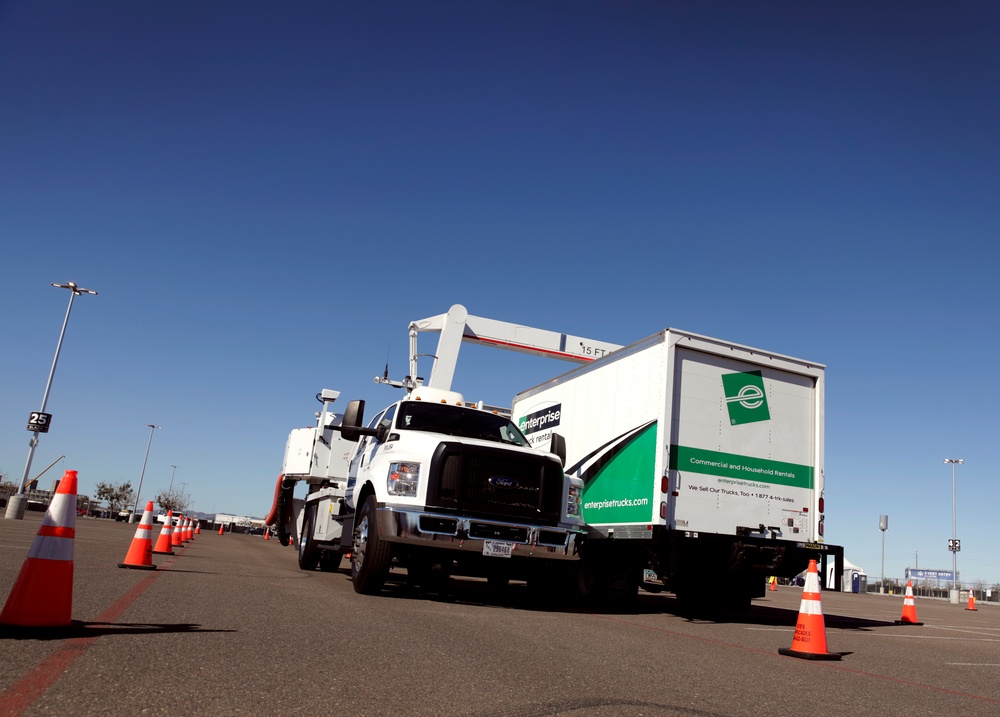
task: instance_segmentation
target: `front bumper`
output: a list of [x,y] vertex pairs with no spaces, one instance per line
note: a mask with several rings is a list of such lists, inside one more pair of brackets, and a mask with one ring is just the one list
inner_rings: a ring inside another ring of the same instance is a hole
[[522,523],[463,517],[414,509],[402,509],[394,507],[378,507],[377,516],[380,537],[388,542],[417,546],[482,554],[486,540],[514,543],[512,557],[565,560],[577,560],[580,540],[585,531],[561,527],[539,526]]

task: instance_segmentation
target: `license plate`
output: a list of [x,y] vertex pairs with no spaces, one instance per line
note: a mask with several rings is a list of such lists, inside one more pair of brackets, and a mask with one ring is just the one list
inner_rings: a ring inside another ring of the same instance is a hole
[[489,540],[485,540],[483,546],[483,556],[508,558],[512,557],[512,551],[515,543]]

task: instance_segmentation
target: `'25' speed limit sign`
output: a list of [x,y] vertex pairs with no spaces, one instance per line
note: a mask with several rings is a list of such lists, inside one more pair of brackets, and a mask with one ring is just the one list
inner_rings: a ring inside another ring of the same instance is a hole
[[47,433],[51,422],[52,414],[40,412],[31,412],[27,426],[27,430],[42,433]]

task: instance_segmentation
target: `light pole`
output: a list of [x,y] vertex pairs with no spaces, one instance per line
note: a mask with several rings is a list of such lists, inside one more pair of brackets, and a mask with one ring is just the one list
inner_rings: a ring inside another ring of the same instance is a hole
[[881,571],[880,594],[884,594],[885,590],[884,589],[885,582],[884,573],[884,557],[885,535],[888,525],[888,515],[880,515],[879,526],[882,536],[882,548]]
[[168,489],[168,494],[172,490],[172,486],[177,466],[170,463],[170,467],[174,470],[172,470],[172,475],[169,488]]
[[951,464],[952,472],[952,539],[949,544],[949,548],[953,554],[953,588],[950,594],[950,602],[958,604],[959,600],[959,588],[957,566],[957,553],[961,547],[957,537],[955,466],[958,464],[964,464],[964,459],[957,459],[947,458],[943,460],[945,464]]
[[32,430],[33,434],[29,442],[29,451],[23,474],[16,495],[9,496],[5,514],[6,519],[23,519],[27,503],[24,493],[40,431],[48,432],[50,417],[45,411],[62,344],[73,303],[74,297],[84,294],[97,295],[97,292],[80,287],[72,281],[64,284],[51,283],[53,287],[67,289],[71,291],[67,309],[59,336],[55,353],[48,377],[40,409],[37,413],[33,412],[29,421],[28,430]]
[[144,424],[150,428],[150,432],[138,487],[136,491],[136,495],[132,513],[129,518],[130,522],[136,522],[136,514],[143,480],[152,438],[154,430],[163,427],[152,424]]

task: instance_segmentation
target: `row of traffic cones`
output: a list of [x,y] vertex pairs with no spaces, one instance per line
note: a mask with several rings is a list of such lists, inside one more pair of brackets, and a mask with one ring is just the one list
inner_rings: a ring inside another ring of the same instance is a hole
[[[816,560],[811,560],[807,572],[800,609],[791,648],[779,648],[779,654],[807,659],[824,660],[839,660],[846,653],[828,652],[824,621],[821,604],[817,565]],[[922,626],[924,623],[918,621],[912,585],[912,581],[907,581],[901,618],[894,622],[898,625]],[[970,593],[967,610],[976,610],[974,596]]]
[[142,569],[152,570],[157,568],[152,561],[153,554],[175,555],[173,548],[182,546],[193,539],[195,534],[200,534],[200,527],[191,519],[179,514],[175,529],[172,509],[168,512],[154,549],[151,536],[153,501],[148,501],[137,530],[124,561],[118,564],[119,568]]
[[[68,469],[60,481],[26,559],[0,614],[0,627],[25,628],[58,628],[71,626],[74,561],[74,549],[78,472]],[[152,553],[172,554],[172,548],[192,539],[200,530],[191,520],[178,516],[176,528],[170,511],[154,552],[151,538],[153,501],[149,501],[123,563],[118,567],[153,569]]]

